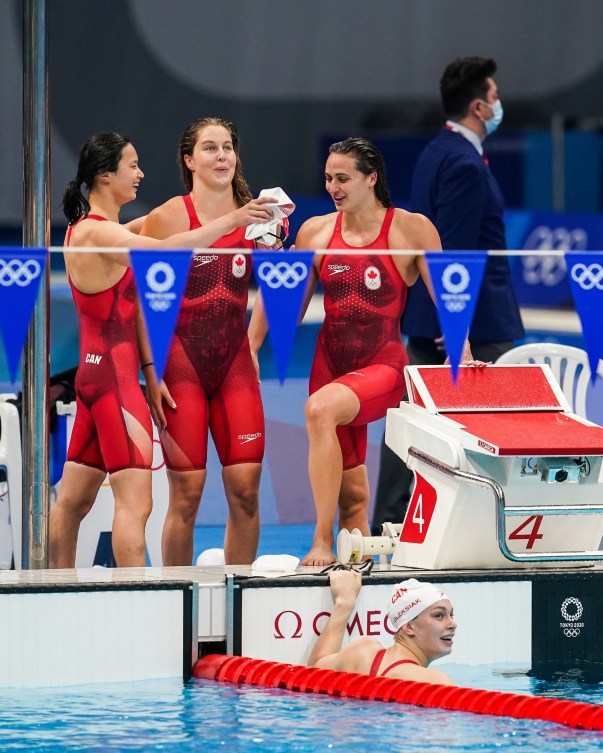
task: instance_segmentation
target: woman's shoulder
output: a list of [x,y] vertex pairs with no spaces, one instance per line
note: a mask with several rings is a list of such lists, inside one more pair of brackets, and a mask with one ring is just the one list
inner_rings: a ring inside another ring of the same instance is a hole
[[344,648],[348,649],[351,653],[355,653],[364,657],[368,660],[371,661],[380,650],[384,650],[384,647],[377,638],[369,636],[363,636],[352,641]]
[[148,215],[141,229],[140,234],[154,237],[163,238],[178,232],[186,232],[189,228],[189,219],[185,204],[182,196],[174,196],[164,203],[153,209]]
[[390,241],[390,248],[396,247],[414,249],[435,248],[439,248],[439,237],[433,223],[424,215],[417,213],[410,212],[404,209],[396,208],[392,225],[392,229],[397,239],[394,237],[394,246]]
[[184,199],[186,198],[180,194],[172,197],[162,204],[153,209],[149,214],[150,217],[152,215],[157,216],[175,216],[182,215],[187,216],[187,211]]
[[301,237],[303,243],[312,247],[321,247],[326,246],[334,228],[338,213],[334,212],[326,215],[322,215],[311,217],[302,224],[298,233],[296,245],[299,249],[300,246],[299,241]]
[[71,231],[67,230],[66,239],[69,235],[69,245],[82,247],[104,245],[99,242],[99,236],[102,240],[106,235],[108,230],[119,226],[120,224],[108,219],[99,219],[91,212],[91,216],[87,216],[80,219],[70,227]]

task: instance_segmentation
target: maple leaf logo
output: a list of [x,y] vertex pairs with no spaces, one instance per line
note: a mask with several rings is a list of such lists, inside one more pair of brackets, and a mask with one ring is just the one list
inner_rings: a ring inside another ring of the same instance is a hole
[[372,279],[376,278],[377,274],[375,271],[371,271],[366,275],[371,279]]
[[239,256],[239,257],[236,258],[235,263],[237,266],[241,266],[244,262],[243,263],[243,258]]

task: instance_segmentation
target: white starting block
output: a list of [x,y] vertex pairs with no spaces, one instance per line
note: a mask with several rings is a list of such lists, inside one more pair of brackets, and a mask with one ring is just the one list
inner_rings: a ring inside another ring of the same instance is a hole
[[449,366],[406,367],[406,378],[409,401],[387,412],[386,442],[414,471],[415,487],[401,529],[385,531],[381,547],[366,538],[361,548],[356,531],[342,537],[337,551],[353,561],[359,559],[358,551],[381,553],[393,550],[392,565],[429,569],[537,568],[559,563],[564,567],[583,566],[603,557],[598,548],[603,534],[603,429],[573,413],[548,365],[495,365],[484,368],[460,367],[457,384],[453,383]]
[[[0,395],[0,420],[2,424],[0,435],[0,533],[0,569],[10,569],[12,559],[16,570],[21,569],[22,535],[22,466],[20,424],[17,408]],[[114,499],[107,476],[97,496],[95,504],[80,526],[76,555],[76,568],[93,567],[102,548],[102,539],[110,542],[114,512]],[[161,536],[169,499],[169,488],[156,427],[154,427],[153,484],[153,509],[146,525],[146,547],[151,566],[162,566]],[[62,462],[70,439],[76,410],[75,402],[66,404],[57,402],[58,424],[57,432],[64,447]],[[60,484],[60,480],[50,489],[51,507],[56,498]]]

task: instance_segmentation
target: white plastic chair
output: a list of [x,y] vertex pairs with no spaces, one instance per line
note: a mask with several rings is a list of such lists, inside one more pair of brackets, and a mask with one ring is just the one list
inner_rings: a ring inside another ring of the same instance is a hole
[[[586,419],[586,394],[591,374],[587,354],[584,350],[571,346],[552,343],[533,343],[519,346],[508,351],[498,358],[496,364],[518,364],[525,363],[548,364],[561,387],[574,413]],[[603,361],[599,361],[597,375],[603,378]]]

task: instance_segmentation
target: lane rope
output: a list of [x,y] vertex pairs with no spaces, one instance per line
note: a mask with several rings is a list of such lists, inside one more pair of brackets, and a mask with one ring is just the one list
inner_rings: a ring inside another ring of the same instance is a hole
[[325,694],[335,697],[402,703],[417,706],[523,719],[535,719],[587,730],[603,730],[603,707],[594,704],[511,693],[426,683],[302,666],[238,656],[211,654],[199,659],[193,671],[193,677],[237,684],[247,684],[299,692]]

